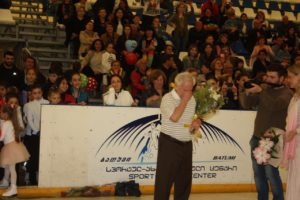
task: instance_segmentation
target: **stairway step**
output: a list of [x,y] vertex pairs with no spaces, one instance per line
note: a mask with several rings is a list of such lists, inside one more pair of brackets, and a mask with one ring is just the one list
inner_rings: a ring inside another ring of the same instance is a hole
[[25,42],[25,39],[21,38],[9,37],[0,37],[0,41],[5,42]]
[[64,58],[60,58],[44,57],[36,57],[37,60],[43,62],[50,62],[57,61],[67,63],[71,63],[80,61],[78,59]]
[[48,48],[43,48],[29,47],[29,50],[32,52],[36,52],[51,53],[68,53],[68,49],[66,48],[56,49],[50,48],[52,49]]
[[46,33],[34,32],[30,32],[20,31],[19,34],[22,35],[33,36],[48,37],[57,37],[57,36],[56,34]]
[[18,10],[14,9],[10,9],[12,13],[19,14],[24,14],[38,16],[47,16],[42,12],[30,11]]
[[20,21],[24,21],[39,22],[45,22],[50,24],[52,23],[47,20],[48,19],[34,18],[20,17],[13,17],[14,20]]
[[48,45],[59,46],[64,46],[64,41],[55,41],[39,40],[27,40],[28,44],[44,45]]
[[20,8],[35,9],[39,9],[39,5],[24,4],[18,4],[14,3],[14,5],[13,3],[11,7]]
[[57,28],[52,25],[42,25],[28,24],[19,24],[19,26],[18,24],[19,28],[25,28],[40,29],[47,29],[51,30],[51,29],[55,30]]

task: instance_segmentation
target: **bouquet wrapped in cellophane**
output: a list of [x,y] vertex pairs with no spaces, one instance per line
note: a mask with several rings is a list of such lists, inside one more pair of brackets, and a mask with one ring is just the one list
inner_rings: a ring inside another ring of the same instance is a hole
[[252,152],[254,157],[259,165],[264,165],[269,164],[275,167],[278,167],[281,161],[281,160],[283,153],[283,139],[282,137],[284,133],[284,130],[278,128],[272,127],[270,127],[259,141],[258,145]]
[[[203,84],[199,86],[198,86],[194,92],[194,97],[196,101],[196,110],[195,114],[194,119],[198,118],[202,119],[206,117],[206,116],[214,113],[224,105],[224,100],[222,95],[219,90],[215,87],[214,87],[209,84]],[[194,141],[197,141],[198,138],[202,138],[202,135],[199,129],[198,130],[194,130],[192,133],[194,138]]]

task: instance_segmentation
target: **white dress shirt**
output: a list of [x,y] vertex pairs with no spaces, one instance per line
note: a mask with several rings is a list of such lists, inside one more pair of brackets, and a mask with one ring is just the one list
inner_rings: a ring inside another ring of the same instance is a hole
[[44,104],[49,104],[49,101],[42,98],[43,99],[38,100],[34,100],[29,102],[24,105],[24,120],[27,124],[26,129],[26,135],[30,136],[32,135],[36,135],[40,131],[41,113],[41,105]]

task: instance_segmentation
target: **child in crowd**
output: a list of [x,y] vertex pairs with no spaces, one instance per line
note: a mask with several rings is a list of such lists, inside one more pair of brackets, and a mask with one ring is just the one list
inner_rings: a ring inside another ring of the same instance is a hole
[[116,60],[116,56],[115,52],[114,45],[113,43],[108,43],[104,51],[103,50],[101,65],[102,84],[102,90],[105,91],[108,84],[108,74],[111,68],[112,62]]
[[[6,104],[11,105],[13,105],[13,108],[14,106],[17,112],[17,114],[19,125],[23,130],[24,128],[25,128],[24,123],[22,117],[22,112],[21,107],[19,101],[18,94],[13,92],[8,92],[6,96]],[[25,131],[24,130],[20,133],[20,136],[23,137],[25,133]]]
[[9,177],[10,179],[10,186],[8,190],[1,195],[4,197],[11,197],[17,195],[17,185],[16,187],[17,175],[15,165],[18,163],[26,161],[30,156],[27,150],[23,144],[20,140],[20,135],[22,129],[18,122],[19,122],[17,115],[17,111],[14,105],[4,104],[6,105],[2,105],[1,110],[0,116],[2,121],[1,122],[1,133],[0,140],[4,142],[4,146],[1,150],[0,157],[0,166],[5,168],[4,176],[1,182],[1,186],[9,186]]
[[48,93],[48,99],[51,105],[52,104],[60,104],[61,102],[61,95],[58,89],[53,89],[55,88],[51,89],[50,89]]
[[103,74],[107,74],[111,68],[111,66],[112,62],[116,60],[115,50],[114,48],[114,44],[112,43],[108,43],[102,55],[102,61],[101,65],[102,65],[101,69],[101,73]]
[[31,156],[31,157],[28,163],[28,168],[30,183],[33,185],[37,185],[37,176],[39,160],[39,152],[40,132],[41,112],[41,108],[42,104],[47,104],[50,102],[47,100],[43,99],[43,91],[41,86],[39,85],[33,85],[31,88],[32,100],[24,105],[23,112],[24,110],[24,121],[26,124],[26,131],[24,139],[24,143],[28,150]]
[[25,70],[25,79],[22,87],[21,100],[21,104],[23,105],[32,100],[30,89],[31,86],[35,84],[37,84],[38,71],[34,67],[30,67]]
[[44,88],[44,97],[45,99],[48,95],[48,91],[52,88],[55,87],[55,83],[57,79],[63,75],[63,70],[62,68],[63,66],[61,62],[52,62],[49,69],[48,76],[48,80]]
[[82,105],[86,105],[88,102],[88,95],[85,91],[84,92],[80,86],[81,84],[81,78],[80,73],[76,72],[73,72],[71,76],[70,84],[71,86],[68,93],[72,96],[74,101],[71,102],[76,102],[78,104]]
[[125,72],[123,68],[122,69],[121,64],[119,60],[116,60],[111,63],[111,68],[109,72],[109,78],[114,75],[118,75],[119,76],[122,78],[123,81],[125,77]]
[[7,91],[7,87],[5,82],[0,82],[0,106],[4,104],[5,102],[5,98]]
[[66,104],[76,104],[76,102],[72,95],[71,96],[68,92],[69,87],[67,79],[65,77],[61,77],[57,79],[56,84],[56,89],[57,87],[59,94],[60,92],[61,99],[61,103]]

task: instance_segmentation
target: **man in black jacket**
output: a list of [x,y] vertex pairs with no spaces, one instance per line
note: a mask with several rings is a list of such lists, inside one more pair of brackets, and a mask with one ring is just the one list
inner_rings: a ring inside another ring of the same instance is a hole
[[0,66],[0,81],[7,83],[7,86],[16,86],[19,90],[22,84],[22,74],[20,70],[18,69],[14,63],[14,56],[13,52],[9,51],[8,51],[4,53],[4,61]]

